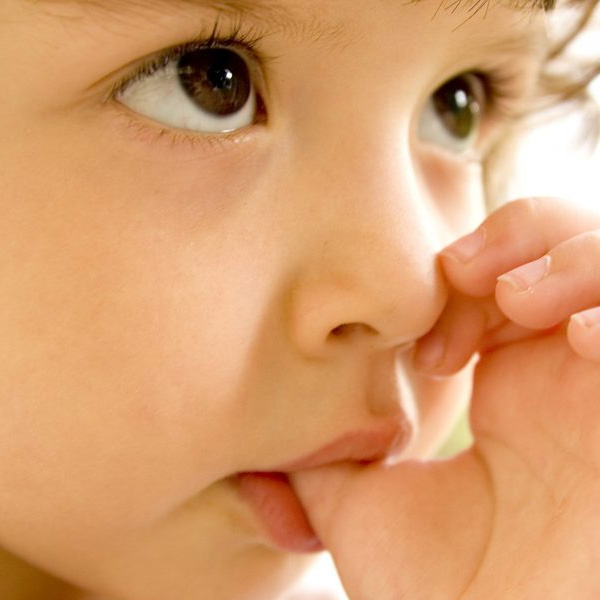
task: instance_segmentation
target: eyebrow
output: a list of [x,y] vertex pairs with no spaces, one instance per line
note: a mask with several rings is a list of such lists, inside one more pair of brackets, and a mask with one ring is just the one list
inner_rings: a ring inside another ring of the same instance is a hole
[[252,13],[261,18],[279,20],[285,14],[290,16],[290,8],[283,9],[278,2],[270,0],[23,0],[30,4],[49,8],[54,7],[64,7],[75,6],[83,8],[89,8],[108,12],[115,9],[140,11],[145,10],[178,11],[189,7],[210,9],[225,13],[241,15]]
[[125,5],[138,6],[179,4],[180,5],[206,5],[218,8],[229,9],[246,12],[256,8],[257,4],[264,6],[275,5],[267,0],[262,0],[258,2],[251,0],[155,0],[52,0],[28,0],[34,4],[57,5],[88,5],[100,7],[120,5]]
[[100,14],[102,17],[113,16],[115,12],[122,14],[127,12],[143,14],[150,12],[169,14],[176,14],[191,9],[213,11],[225,16],[240,20],[250,18],[256,23],[269,23],[293,36],[319,41],[326,40],[333,43],[342,38],[341,27],[326,24],[302,7],[300,0],[296,3],[290,2],[282,6],[280,0],[22,0],[28,4],[50,10],[57,9],[57,13],[52,16],[60,19],[63,15],[58,12],[62,8],[76,7]]

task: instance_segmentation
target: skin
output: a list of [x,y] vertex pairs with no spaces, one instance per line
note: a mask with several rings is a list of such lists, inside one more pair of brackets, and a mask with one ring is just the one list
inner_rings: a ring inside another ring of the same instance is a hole
[[[212,29],[217,12],[205,6],[166,9],[147,3],[112,9],[6,0],[0,9],[0,72],[4,84],[0,104],[0,165],[0,297],[0,365],[0,570],[9,587],[2,600],[45,597],[55,600],[196,600],[199,593],[214,600],[274,598],[305,565],[307,558],[278,551],[232,482],[239,471],[269,471],[304,457],[348,432],[368,430],[415,413],[405,459],[428,456],[444,437],[468,394],[470,372],[435,381],[412,367],[410,346],[437,322],[450,295],[436,258],[438,251],[481,221],[484,211],[480,164],[417,136],[417,122],[431,93],[446,80],[468,69],[509,68],[522,95],[526,95],[537,75],[539,56],[506,41],[536,39],[538,20],[499,6],[488,15],[490,28],[460,12],[432,18],[432,6],[352,1],[277,2],[300,23],[324,23],[322,35],[304,35],[300,25],[290,34],[268,23],[263,53],[279,57],[269,65],[268,121],[222,137],[171,130],[106,98],[115,82],[143,57]],[[504,123],[491,114],[483,121],[476,146],[483,153],[503,131]],[[411,391],[398,396],[400,374]]]

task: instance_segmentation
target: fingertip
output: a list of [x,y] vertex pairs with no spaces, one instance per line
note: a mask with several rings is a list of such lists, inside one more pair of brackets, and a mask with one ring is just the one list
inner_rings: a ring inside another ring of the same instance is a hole
[[551,256],[547,254],[540,258],[520,266],[498,277],[498,283],[504,283],[511,287],[513,291],[520,293],[533,291],[534,286],[538,284],[548,276],[550,272],[552,263]]
[[441,253],[441,255],[448,258],[452,261],[459,264],[468,264],[479,255],[485,246],[486,238],[486,232],[483,227],[479,227],[473,232],[459,239],[444,249]]
[[494,270],[489,265],[487,260],[480,260],[474,259],[467,263],[462,262],[444,249],[440,254],[440,261],[444,274],[454,289],[464,294],[474,298],[483,298],[490,295],[493,292],[496,281],[496,274],[492,272]]
[[[561,303],[564,298],[561,288],[554,285],[547,285],[543,283],[538,286],[525,278],[529,276],[534,277],[540,275],[536,271],[526,275],[512,275],[519,270],[515,270],[499,277],[496,284],[495,297],[498,307],[507,318],[519,326],[534,330],[550,329],[566,319]],[[541,260],[535,268],[540,270],[545,263]]]
[[460,339],[455,336],[449,340],[448,334],[434,329],[416,343],[413,359],[413,364],[416,371],[420,374],[431,379],[445,379],[461,371],[471,359],[476,350],[476,338],[478,339],[479,333]]
[[567,330],[567,335],[571,348],[580,356],[585,359],[600,363],[600,307],[596,307],[571,315]]
[[425,374],[433,372],[441,366],[445,355],[446,347],[446,338],[445,334],[438,330],[431,330],[417,342],[413,358],[413,362],[417,370]]
[[478,229],[449,245],[440,252],[440,261],[443,270],[450,283],[458,290],[463,293],[476,298],[482,298],[492,293],[495,283],[497,264],[496,252],[488,252],[488,235],[485,227],[481,226]]

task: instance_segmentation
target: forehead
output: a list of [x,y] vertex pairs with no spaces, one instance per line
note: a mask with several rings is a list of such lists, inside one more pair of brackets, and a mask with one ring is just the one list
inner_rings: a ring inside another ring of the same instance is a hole
[[[364,0],[13,0],[18,4],[28,6],[60,18],[72,19],[75,14],[101,18],[106,22],[154,15],[171,16],[200,11],[216,11],[225,15],[247,19],[300,36],[318,38],[335,30],[339,34],[343,34],[344,24],[354,13],[365,10]],[[396,23],[400,26],[411,18],[411,12],[426,14],[431,21],[443,22],[446,27],[462,33],[467,29],[474,31],[479,27],[486,31],[486,36],[494,37],[506,22],[507,14],[520,23],[511,37],[513,42],[534,30],[522,26],[523,22],[544,13],[553,4],[555,0],[370,0],[368,10],[393,14],[393,18],[398,17]],[[518,45],[532,48],[540,45],[540,35],[532,39],[522,39]]]
[[[262,8],[270,8],[276,10],[282,2],[278,0],[23,0],[35,4],[57,5],[64,4],[86,5],[100,7],[136,6],[147,7],[153,5],[209,5],[213,7],[246,12]],[[527,10],[537,9],[548,10],[554,8],[555,0],[442,0],[441,7],[446,3],[446,8],[456,10],[462,4],[467,10],[487,9],[491,3],[502,2],[506,5],[511,5],[518,9]],[[407,4],[423,2],[428,0],[376,0],[371,0],[375,2],[380,1],[387,3]],[[302,8],[305,3],[295,0],[295,2],[287,2],[287,4],[295,3],[298,8]]]
[[[300,13],[305,10],[310,2],[297,0],[21,0],[34,5],[52,7],[68,5],[106,10],[145,10],[159,8],[163,10],[196,7],[208,7],[225,12],[246,13],[254,13],[258,12],[263,15],[274,17],[281,13],[282,7]],[[439,0],[435,0],[435,4],[429,0],[370,0],[374,3],[403,6],[412,4],[429,3],[436,12],[449,11],[453,13],[462,11],[470,16],[482,12],[487,12],[497,4],[527,12],[542,10],[551,10],[554,6],[556,0]],[[327,5],[328,1],[322,1],[320,5]]]

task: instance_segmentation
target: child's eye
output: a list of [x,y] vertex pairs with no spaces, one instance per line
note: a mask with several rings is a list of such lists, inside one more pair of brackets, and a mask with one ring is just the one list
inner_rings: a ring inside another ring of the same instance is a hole
[[250,68],[245,58],[232,48],[205,46],[201,47],[177,49],[147,65],[136,75],[122,85],[115,95],[115,99],[135,112],[169,127],[201,133],[223,133],[236,131],[257,122],[260,102],[253,81]]
[[442,85],[431,95],[420,117],[418,128],[418,135],[423,140],[443,147],[455,153],[462,153],[473,148],[478,138],[482,113],[485,108],[486,96],[484,85],[480,77],[472,73],[466,73],[453,78]]

